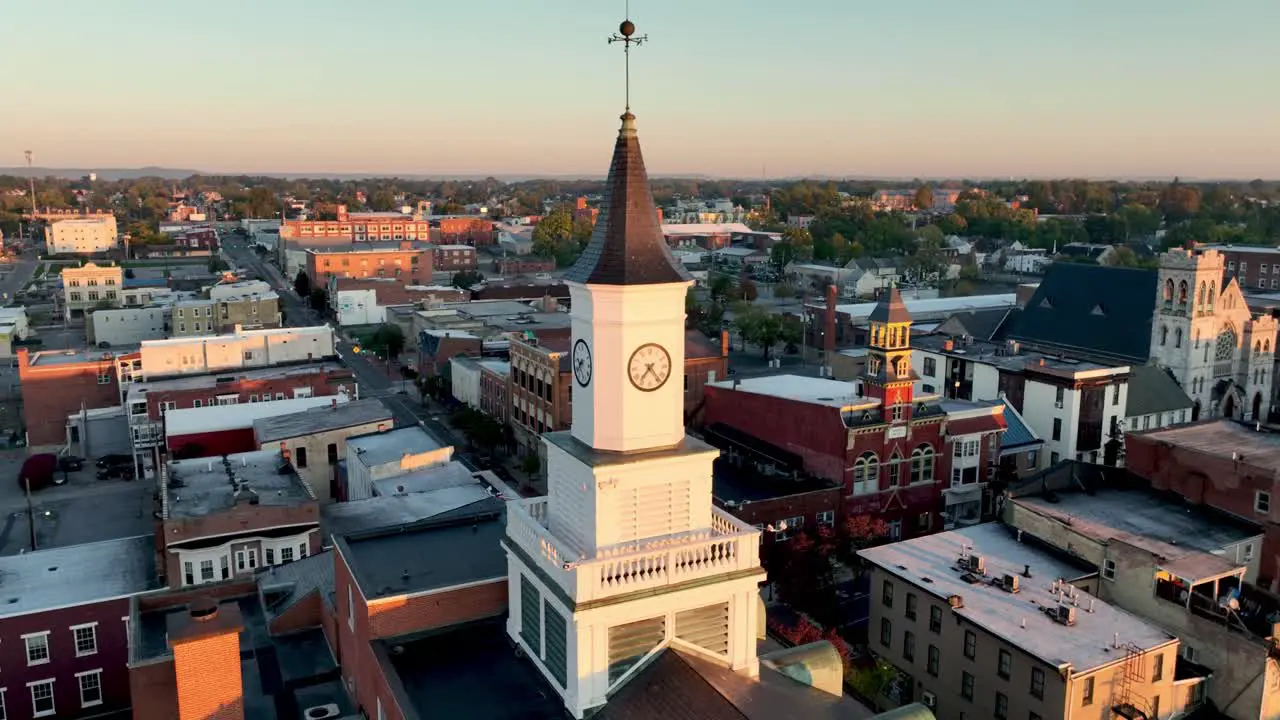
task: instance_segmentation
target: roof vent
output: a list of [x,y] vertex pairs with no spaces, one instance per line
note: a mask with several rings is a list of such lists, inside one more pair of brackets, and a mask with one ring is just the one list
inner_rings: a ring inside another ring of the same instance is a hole
[[1049,608],[1043,608],[1043,611],[1055,621],[1064,626],[1074,626],[1076,622],[1077,607],[1061,604],[1055,607]]
[[[340,714],[340,708],[335,702],[307,708],[304,712],[304,718],[307,720],[323,720],[336,717]],[[402,650],[402,646],[395,647]]]
[[953,609],[959,609],[964,607],[963,597],[959,595],[950,595],[947,600],[949,606]]
[[207,622],[217,617],[218,611],[218,606],[212,599],[206,598],[199,598],[192,601],[189,608],[189,615],[191,619],[200,622]]
[[985,557],[973,553],[962,559],[961,566],[973,573],[981,575],[985,573]]
[[1012,593],[1018,593],[1020,589],[1020,577],[1012,574],[1003,574],[999,582],[1000,587],[1007,592]]

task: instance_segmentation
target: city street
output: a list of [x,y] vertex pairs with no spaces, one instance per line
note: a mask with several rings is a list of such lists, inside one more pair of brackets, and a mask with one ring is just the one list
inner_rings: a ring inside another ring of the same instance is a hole
[[0,274],[0,303],[7,303],[13,300],[17,292],[21,290],[32,277],[38,265],[36,261],[28,259],[20,259],[3,267],[4,272]]

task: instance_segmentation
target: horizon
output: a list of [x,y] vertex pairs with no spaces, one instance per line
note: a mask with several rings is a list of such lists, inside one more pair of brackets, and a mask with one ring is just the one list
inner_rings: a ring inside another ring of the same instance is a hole
[[[640,34],[651,37],[632,60],[632,102],[652,177],[759,180],[1083,178],[1122,181],[1240,181],[1275,177],[1280,163],[1280,131],[1266,121],[1280,114],[1280,98],[1265,92],[1267,68],[1280,65],[1280,49],[1266,34],[1280,19],[1280,4],[1244,0],[1228,14],[1187,0],[1114,4],[1088,0],[1026,14],[1008,0],[983,0],[961,7],[935,0],[911,6],[851,8],[834,0],[805,0],[787,7],[686,6],[671,0],[637,0],[631,14]],[[622,50],[605,42],[624,15],[623,3],[576,3],[560,14],[517,0],[488,0],[436,10],[394,0],[351,18],[340,4],[283,0],[267,5],[228,0],[214,17],[185,6],[159,16],[142,0],[123,0],[61,17],[53,7],[29,4],[8,10],[19,32],[5,50],[11,62],[40,70],[11,77],[9,91],[24,104],[0,117],[0,166],[22,168],[22,150],[31,149],[39,169],[194,169],[212,175],[593,179],[604,176],[623,101]],[[71,80],[87,70],[111,82]]]

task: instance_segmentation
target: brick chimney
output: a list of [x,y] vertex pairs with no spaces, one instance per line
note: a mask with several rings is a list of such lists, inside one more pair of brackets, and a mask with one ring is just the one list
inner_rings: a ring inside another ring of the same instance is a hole
[[245,720],[241,673],[239,632],[244,628],[240,612],[235,602],[220,606],[210,599],[192,601],[188,613],[173,613],[167,620],[168,642],[173,652],[178,701],[178,720]]
[[583,210],[587,208],[587,197],[579,196],[576,201],[576,210]]
[[830,358],[834,355],[836,344],[837,304],[838,296],[838,288],[833,284],[826,287],[826,314],[824,324],[824,337],[823,348],[827,364],[831,362]]
[[721,331],[720,342],[720,349],[721,357],[726,358],[729,356],[730,346],[730,332],[726,329]]

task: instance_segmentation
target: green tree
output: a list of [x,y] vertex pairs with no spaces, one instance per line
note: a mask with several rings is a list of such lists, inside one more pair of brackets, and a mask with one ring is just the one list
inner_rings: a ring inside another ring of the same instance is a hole
[[396,210],[395,194],[389,189],[378,189],[368,196],[369,204],[370,209],[376,212],[391,212]]
[[219,273],[230,269],[229,265],[218,255],[211,255],[207,266],[210,273]]
[[318,312],[322,312],[328,307],[328,293],[326,289],[317,287],[312,289],[308,297],[309,304],[312,309]]
[[485,278],[482,273],[475,271],[468,271],[464,270],[454,274],[451,280],[451,286],[462,289],[468,289],[475,285],[483,282]]
[[304,269],[300,269],[294,279],[293,284],[295,291],[300,298],[308,298],[311,293],[311,283],[309,277]]
[[791,242],[785,241],[780,241],[773,246],[770,250],[770,261],[778,270],[782,270],[796,259],[796,252],[795,247]]
[[1111,252],[1105,263],[1106,265],[1118,267],[1137,267],[1140,263],[1139,259],[1131,248],[1123,245],[1119,245],[1112,248]]
[[567,210],[559,209],[553,211],[541,219],[534,228],[532,235],[533,252],[541,257],[554,258],[560,246],[572,238],[573,230],[573,218]]
[[722,301],[730,294],[733,289],[733,280],[729,275],[722,273],[717,273],[711,279],[709,285],[709,293],[713,301]]
[[917,210],[928,210],[932,208],[934,199],[931,186],[927,185],[923,185],[915,191],[914,200],[914,205]]
[[370,338],[368,345],[387,359],[392,359],[398,357],[404,349],[406,340],[402,329],[398,325],[390,323],[383,323],[375,331]]
[[756,322],[753,342],[762,348],[764,358],[768,359],[772,356],[773,350],[778,343],[782,341],[784,332],[782,316],[777,314],[761,313],[759,320]]
[[244,214],[251,218],[272,218],[280,212],[280,204],[274,192],[269,188],[262,186],[251,188],[244,206]]

